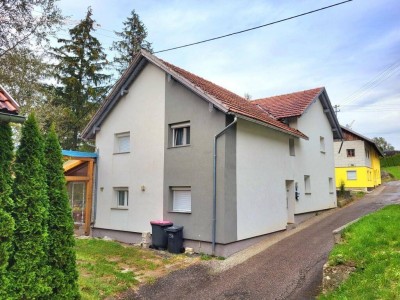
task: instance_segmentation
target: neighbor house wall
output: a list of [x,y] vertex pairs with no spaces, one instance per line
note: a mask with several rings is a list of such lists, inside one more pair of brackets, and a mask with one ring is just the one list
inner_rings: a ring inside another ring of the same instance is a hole
[[[102,228],[121,231],[138,232],[151,231],[150,220],[163,218],[163,185],[164,169],[165,95],[165,73],[151,64],[147,65],[129,87],[129,93],[119,100],[118,104],[113,109],[101,126],[101,130],[96,135],[96,146],[99,150],[98,167],[97,202],[95,228]],[[115,133],[130,132],[130,153],[114,154]],[[127,209],[117,209],[114,187],[129,187],[129,203]]]

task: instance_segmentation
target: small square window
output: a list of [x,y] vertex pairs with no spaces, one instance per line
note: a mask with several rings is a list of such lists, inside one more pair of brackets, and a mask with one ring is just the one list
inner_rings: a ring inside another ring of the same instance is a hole
[[347,157],[355,157],[355,149],[348,149],[346,150],[347,152]]
[[357,173],[354,169],[354,171],[347,171],[347,180],[357,180]]
[[172,211],[174,212],[191,213],[191,188],[189,187],[173,187],[171,188],[172,192]]
[[304,175],[304,179],[305,191],[306,194],[311,194],[311,189],[310,176],[308,175]]
[[181,146],[190,145],[190,123],[186,122],[187,123],[174,124],[170,126],[171,130],[172,140],[172,147],[177,147]]
[[114,188],[115,194],[116,207],[119,208],[128,208],[128,201],[129,195],[128,188],[122,187],[120,188]]
[[290,156],[295,156],[295,146],[294,139],[290,138],[289,139],[289,150]]
[[325,142],[324,137],[320,136],[320,152],[325,153]]
[[115,134],[115,142],[114,153],[129,153],[130,151],[130,133],[128,132],[124,133],[121,133]]

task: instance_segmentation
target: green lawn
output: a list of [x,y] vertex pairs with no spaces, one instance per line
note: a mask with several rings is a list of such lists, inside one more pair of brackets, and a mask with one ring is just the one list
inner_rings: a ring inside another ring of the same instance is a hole
[[343,264],[356,266],[356,271],[351,274],[348,280],[341,284],[339,288],[327,295],[321,295],[318,299],[400,299],[400,205],[391,205],[380,210],[363,218],[358,222],[348,227],[344,233],[344,242],[334,247],[329,257],[329,265],[336,265]]
[[153,282],[155,278],[166,273],[169,270],[177,269],[193,262],[194,259],[189,260],[185,255],[171,255],[169,253],[125,245],[115,242],[96,239],[76,239],[77,259],[77,263],[79,274],[79,283],[82,299],[103,299],[109,296],[116,295],[128,289],[137,286],[140,282]]
[[390,167],[384,167],[381,169],[391,174],[396,178],[394,179],[400,180],[400,166],[394,166]]

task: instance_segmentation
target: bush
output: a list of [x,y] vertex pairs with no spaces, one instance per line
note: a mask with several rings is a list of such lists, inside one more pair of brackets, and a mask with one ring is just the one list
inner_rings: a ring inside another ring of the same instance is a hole
[[48,229],[49,239],[49,243],[48,262],[51,268],[50,285],[52,289],[52,298],[57,299],[79,299],[79,290],[77,282],[78,278],[78,274],[76,268],[76,261],[74,231],[74,226],[68,197],[66,189],[66,184],[64,176],[61,148],[53,126],[46,138],[45,148],[46,158],[46,163],[45,165],[47,180],[49,203],[49,225]]
[[397,155],[385,157],[381,158],[380,161],[381,167],[387,167],[396,166],[400,166],[400,154],[397,154]]
[[13,186],[14,207],[12,213],[15,223],[15,228],[13,240],[13,253],[10,260],[9,274],[13,283],[11,291],[11,297],[17,299],[42,299],[48,297],[50,290],[48,283],[47,250],[48,202],[46,178],[43,166],[44,164],[44,151],[42,138],[35,117],[31,114],[22,127],[20,145],[17,151],[14,167],[15,178]]

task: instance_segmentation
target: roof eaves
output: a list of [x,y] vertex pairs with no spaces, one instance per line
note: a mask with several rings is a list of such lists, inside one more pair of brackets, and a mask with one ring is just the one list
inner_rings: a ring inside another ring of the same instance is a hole
[[340,125],[341,129],[348,131],[353,134],[359,137],[373,145],[378,153],[379,153],[383,158],[384,154],[379,148],[374,141],[369,138],[366,137],[344,126]]
[[91,139],[95,134],[96,128],[98,128],[106,117],[122,96],[124,96],[126,92],[126,89],[129,84],[141,71],[146,63],[146,59],[140,54],[137,54],[133,61],[121,77],[115,84],[101,106],[86,126],[82,132],[82,138],[87,139]]
[[309,140],[308,136],[297,130],[293,129],[293,131],[289,130],[286,130],[265,122],[247,116],[236,112],[232,112],[228,114],[230,114],[234,115],[241,119],[249,121],[269,128],[275,130],[282,132],[286,134],[307,140]]
[[153,55],[144,50],[141,51],[143,56],[147,58],[151,62],[163,70],[174,78],[182,84],[194,92],[194,93],[210,102],[217,108],[226,114],[230,109],[223,104],[217,99],[199,87],[195,85],[189,80],[183,76],[173,70],[167,66],[159,59]]
[[325,113],[327,114],[328,120],[331,124],[332,125],[334,125],[334,129],[332,126],[332,131],[336,131],[337,132],[337,136],[333,138],[343,139],[343,134],[341,130],[341,126],[334,111],[328,96],[325,88],[322,88],[321,92],[318,96],[318,97],[322,96],[322,100],[321,103],[323,107]]

